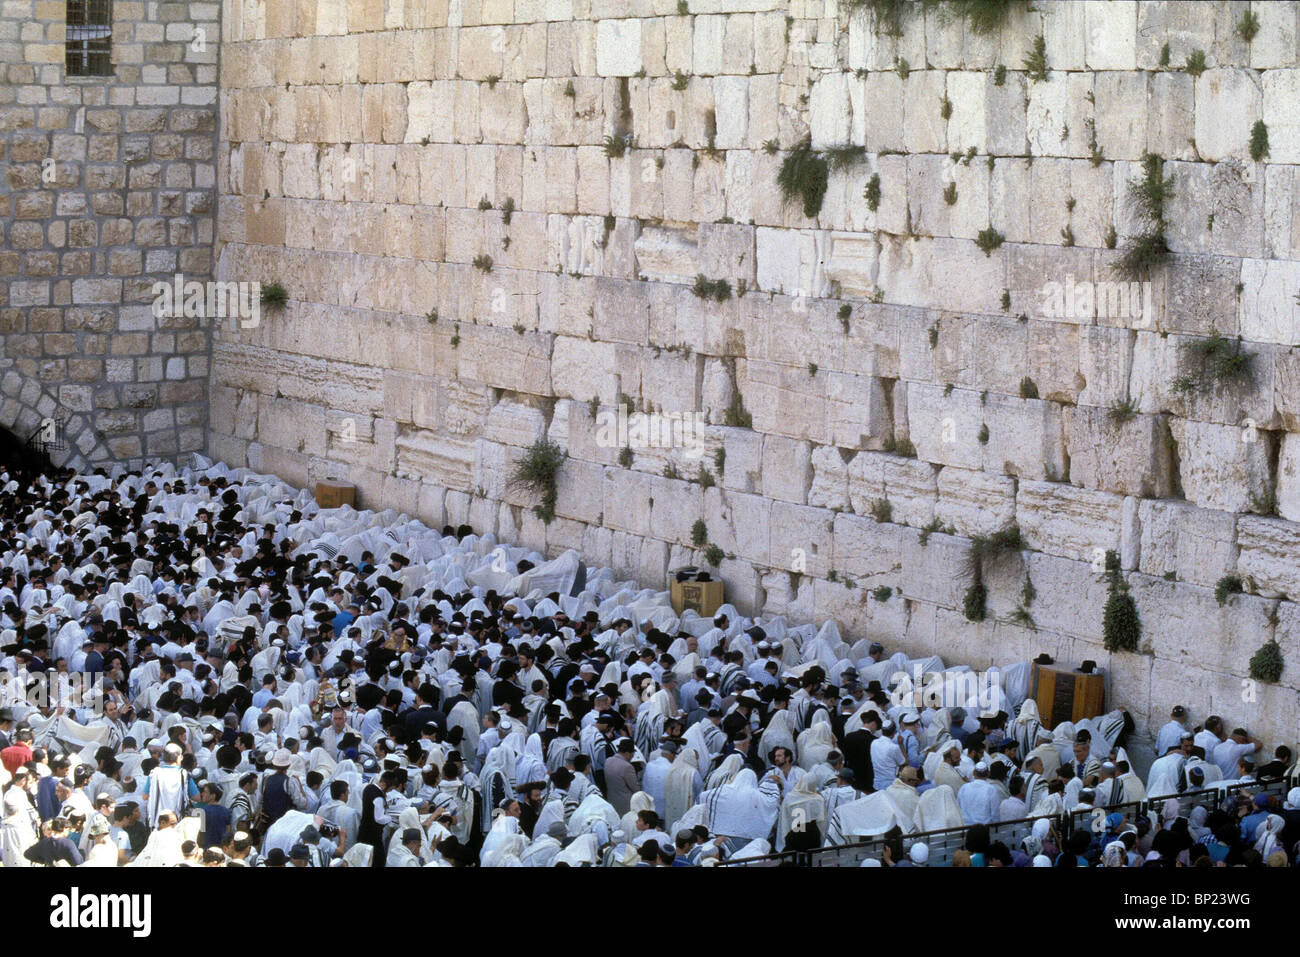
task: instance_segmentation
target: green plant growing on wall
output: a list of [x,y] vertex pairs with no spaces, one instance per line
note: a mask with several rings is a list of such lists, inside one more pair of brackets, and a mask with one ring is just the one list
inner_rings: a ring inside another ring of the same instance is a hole
[[1107,227],[1104,237],[1104,244],[1107,249],[1115,249],[1118,241],[1118,236],[1113,223]]
[[1251,493],[1250,500],[1250,510],[1254,513],[1264,517],[1280,517],[1279,505],[1276,489],[1269,489],[1261,495]]
[[692,544],[697,548],[704,546],[708,539],[707,527],[703,520],[697,519],[692,526],[691,537]]
[[882,443],[882,450],[887,453],[897,455],[906,458],[917,458],[917,453],[916,449],[910,438],[896,438],[892,436]]
[[541,500],[533,511],[547,525],[554,519],[557,496],[557,474],[567,454],[558,444],[545,439],[538,439],[525,453],[513,470],[510,481],[512,487],[529,491],[539,496]]
[[987,590],[982,581],[975,581],[968,587],[963,597],[963,612],[966,618],[973,622],[983,622],[987,616],[986,604],[987,600]]
[[571,99],[576,98],[576,91],[572,80],[571,79],[566,82],[566,85],[564,91],[565,96]]
[[683,16],[689,15],[688,0],[678,0],[677,5],[677,11],[678,15]]
[[928,328],[928,339],[929,347],[932,351],[937,347],[939,339],[939,329],[937,323]]
[[1276,639],[1268,639],[1251,658],[1249,663],[1250,675],[1252,679],[1269,683],[1278,683],[1281,679],[1285,663],[1280,647]]
[[719,447],[714,454],[714,461],[715,469],[720,476],[724,474],[725,470],[726,452],[725,447]]
[[881,191],[880,178],[878,173],[873,173],[868,182],[864,190],[864,196],[869,210],[875,213],[878,209],[881,197]]
[[1260,30],[1260,23],[1258,15],[1255,12],[1248,10],[1243,15],[1241,19],[1237,24],[1235,30],[1236,34],[1244,40],[1247,44],[1251,43]]
[[1029,5],[1022,0],[948,0],[948,5],[953,13],[964,20],[975,34],[984,35],[995,33],[1009,17],[1013,8],[1019,6],[1030,9]]
[[713,474],[709,472],[702,464],[698,466],[697,482],[705,489],[714,487],[716,483]]
[[429,311],[425,316],[426,321],[431,325],[436,324],[438,320],[438,311],[436,307]]
[[879,586],[870,592],[872,598],[878,602],[885,603],[892,597],[893,589],[889,586]]
[[1108,583],[1108,596],[1103,615],[1103,645],[1109,652],[1137,652],[1141,636],[1141,622],[1127,583],[1122,577],[1118,553],[1111,549],[1105,555],[1105,572]]
[[1046,60],[1046,48],[1045,37],[1041,34],[1034,39],[1032,51],[1023,59],[1023,68],[1032,83],[1048,81],[1048,70]]
[[1252,127],[1249,144],[1250,155],[1254,161],[1259,162],[1269,154],[1269,139],[1268,128],[1262,119],[1256,121]]
[[907,60],[901,57],[896,57],[894,70],[904,82],[910,73],[910,66]]
[[689,76],[679,69],[674,74],[672,85],[672,89],[679,91],[686,89],[689,81]]
[[905,13],[912,4],[907,0],[841,0],[840,6],[852,12],[864,9],[871,14],[874,32],[879,35],[899,37],[903,35],[902,20]]
[[1232,595],[1244,593],[1244,587],[1242,579],[1235,575],[1226,575],[1219,579],[1215,588],[1215,597],[1219,606],[1223,606]]
[[779,150],[779,145],[776,137],[763,142],[763,151],[768,155],[775,155]]
[[724,425],[732,427],[752,428],[752,416],[745,408],[742,397],[738,390],[733,390],[733,395],[730,403],[724,414]]
[[513,197],[507,197],[501,206],[502,220],[504,225],[510,225],[512,217],[516,207]]
[[1153,268],[1167,261],[1170,252],[1166,238],[1166,204],[1175,194],[1173,177],[1164,175],[1164,159],[1148,151],[1142,159],[1142,176],[1128,184],[1129,201],[1142,228],[1121,255],[1115,266],[1120,274],[1131,280],[1145,279]]
[[920,530],[918,537],[919,544],[923,547],[927,545],[930,535],[936,532],[942,531],[943,525],[936,517]]
[[1026,571],[1025,581],[1022,587],[1022,606],[1027,608],[1033,604],[1037,593],[1031,577],[1028,571]]
[[977,433],[977,440],[981,445],[989,443],[990,433],[986,423],[982,423]]
[[892,505],[887,499],[881,498],[873,500],[870,505],[869,512],[875,521],[879,523],[889,523],[892,519]]
[[1011,294],[1009,289],[1004,288],[1002,292],[1000,300],[1001,308],[1005,311],[1009,311],[1012,304]]
[[1159,62],[1159,66],[1163,68],[1168,67],[1171,61],[1171,50],[1170,43],[1165,42],[1162,47]]
[[710,544],[705,551],[705,559],[708,564],[717,568],[726,556],[722,548],[714,544]]
[[475,268],[485,273],[490,273],[493,268],[493,259],[488,255],[483,253],[478,255],[473,259],[472,264]]
[[1062,239],[1062,245],[1065,247],[1073,247],[1075,244],[1075,238],[1071,227],[1067,225],[1060,231]]
[[865,146],[855,145],[844,145],[825,148],[823,152],[830,170],[843,170],[849,168],[865,159],[867,152]]
[[778,175],[777,181],[784,201],[789,202],[797,198],[801,199],[804,216],[813,219],[820,212],[828,184],[828,162],[812,149],[809,142],[805,141],[790,152],[782,162]]
[[994,85],[1000,87],[1005,85],[1007,70],[1005,65],[999,64],[994,71]]
[[725,301],[731,298],[732,292],[730,283],[725,279],[711,280],[701,273],[696,276],[692,291],[695,296],[702,299],[712,299],[719,302]]
[[626,469],[632,466],[634,458],[634,454],[630,446],[625,446],[619,451],[618,461],[619,465]]
[[274,309],[282,308],[288,302],[288,295],[284,286],[277,281],[261,284],[260,302],[263,307]]
[[1004,235],[990,226],[982,230],[978,233],[975,241],[977,246],[985,253],[986,257],[991,256],[991,252],[1001,246],[1005,239]]
[[1137,414],[1137,402],[1134,398],[1130,397],[1121,401],[1117,399],[1107,411],[1108,418],[1117,424],[1123,424],[1132,420]]
[[[1210,336],[1193,340],[1186,348],[1194,357],[1199,358],[1200,378],[1192,377],[1192,385],[1215,383],[1226,384],[1249,381],[1252,375],[1254,354],[1243,351],[1241,340],[1230,340],[1215,332]],[[1177,388],[1177,391],[1191,391],[1187,388]]]
[[818,371],[818,364],[809,362],[808,365],[808,373],[810,378],[815,377]]
[[940,116],[945,121],[951,118],[953,111],[953,106],[949,97],[946,94],[940,98]]
[[493,207],[491,201],[485,196],[483,196],[478,203],[478,209],[481,211],[491,210]]
[[1011,622],[1026,628],[1031,631],[1037,632],[1036,622],[1029,611],[1022,606],[1018,606],[1010,616]]
[[632,145],[633,135],[629,133],[620,135],[611,134],[604,137],[603,146],[606,156],[610,158],[620,158],[624,156],[627,150]]
[[1039,392],[1035,382],[1032,378],[1026,376],[1021,379],[1019,390],[1021,399],[1039,399]]
[[957,202],[958,196],[957,189],[955,181],[951,181],[945,187],[943,191],[943,196],[944,200],[947,205],[953,205]]
[[1196,49],[1189,54],[1184,67],[1185,71],[1194,77],[1198,77],[1207,69],[1206,54],[1204,50],[1200,49]]

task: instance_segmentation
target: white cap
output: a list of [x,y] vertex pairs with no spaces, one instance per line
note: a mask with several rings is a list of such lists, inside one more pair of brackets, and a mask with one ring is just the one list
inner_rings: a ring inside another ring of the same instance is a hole
[[1032,864],[1033,867],[1051,867],[1052,865],[1051,860],[1045,855],[1039,854],[1034,857]]
[[862,867],[874,867],[878,868],[883,866],[880,860],[873,858],[865,858],[860,865]]
[[929,852],[928,845],[922,842],[918,842],[913,844],[909,851],[909,858],[916,864],[925,864],[928,860]]

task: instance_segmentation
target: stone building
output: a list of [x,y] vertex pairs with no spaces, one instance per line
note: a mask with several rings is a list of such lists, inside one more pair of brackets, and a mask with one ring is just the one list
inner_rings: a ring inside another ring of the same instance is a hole
[[[216,3],[113,3],[113,77],[65,78],[63,3],[3,0],[3,218],[4,369],[0,423],[18,431],[61,404],[86,462],[200,450],[304,484],[331,476],[356,482],[362,503],[474,528],[553,553],[568,548],[655,586],[676,566],[714,561],[738,607],[820,621],[976,667],[1049,653],[1062,662],[1098,661],[1142,728],[1159,724],[1175,702],[1214,709],[1274,742],[1293,740],[1300,712],[1300,284],[1300,7],[1295,3],[1034,0],[985,32],[939,3],[891,24],[847,0],[231,0],[220,5],[220,44],[192,44],[197,30],[217,36]],[[146,307],[151,283],[175,274],[233,282],[282,283],[290,300],[254,324],[155,317]],[[541,438],[565,448],[554,521],[543,523],[508,474]],[[600,428],[621,406],[625,415],[699,416],[702,442],[638,448]],[[1112,550],[1143,624],[1137,651],[1108,652],[1102,628]],[[970,540],[1015,527],[1025,548],[984,570],[985,614],[971,616]],[[777,178],[793,150],[808,143],[810,201],[784,199]],[[1275,639],[1286,663],[1279,683],[1248,680],[1250,657]],[[1158,200],[1166,177],[1173,187],[1154,219],[1133,202],[1137,183]],[[1135,247],[1156,251],[1137,273],[1118,268]],[[47,155],[66,163],[54,185],[38,180]],[[829,164],[824,196],[817,198],[816,160]]]

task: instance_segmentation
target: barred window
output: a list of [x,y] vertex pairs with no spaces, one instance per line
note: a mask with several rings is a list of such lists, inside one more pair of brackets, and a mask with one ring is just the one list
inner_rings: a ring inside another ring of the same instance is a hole
[[111,53],[111,0],[67,0],[66,20],[65,66],[67,76],[112,76]]

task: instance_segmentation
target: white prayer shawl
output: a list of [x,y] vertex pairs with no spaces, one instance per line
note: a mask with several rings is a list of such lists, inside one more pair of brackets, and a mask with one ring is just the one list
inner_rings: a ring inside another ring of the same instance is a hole
[[598,855],[599,847],[596,836],[591,833],[584,833],[577,837],[554,858],[553,865],[564,863],[571,867],[586,866],[595,866],[599,859]]
[[950,786],[942,785],[926,791],[920,796],[913,819],[917,830],[923,832],[961,827],[965,824],[957,799]]
[[523,867],[550,867],[562,848],[561,842],[541,831],[540,836],[536,836],[519,858]]
[[619,816],[613,807],[596,792],[585,797],[572,814],[568,823],[568,833],[571,837],[590,832],[597,825],[602,825],[607,835],[617,829],[620,824]]
[[825,798],[816,790],[814,782],[810,775],[804,774],[796,783],[794,787],[787,793],[782,801],[776,834],[777,838],[776,848],[778,852],[784,850],[786,837],[793,831],[807,829],[811,824],[816,823],[820,834],[825,835],[827,820],[827,806]]
[[776,824],[780,808],[780,795],[775,782],[765,781],[760,786],[752,769],[744,768],[724,787],[701,795],[709,810],[710,829],[713,833],[734,838],[767,838]]
[[498,850],[517,837],[519,841],[518,852],[523,850],[527,840],[520,830],[519,818],[503,814],[498,816],[488,833],[480,852],[480,862],[482,866],[499,866],[494,856]]
[[37,844],[38,838],[32,823],[33,812],[30,802],[23,793],[16,788],[12,788],[4,795],[4,816],[0,826],[0,863],[5,868],[33,866],[24,855],[25,851]]
[[272,824],[266,833],[262,849],[262,856],[277,848],[287,855],[294,844],[299,842],[299,836],[306,827],[316,823],[316,816],[298,810],[290,809]]
[[780,747],[787,748],[793,756],[796,752],[793,723],[788,708],[772,712],[768,725],[764,730],[759,740],[759,755],[762,760],[770,763],[770,755],[773,749]]
[[916,829],[913,819],[902,812],[887,791],[880,791],[840,806],[831,815],[822,846],[836,846],[855,842],[863,838],[883,834],[896,826],[905,833],[912,833]]
[[703,783],[698,770],[698,758],[695,749],[687,746],[678,754],[669,770],[665,784],[665,801],[663,817],[669,824],[680,819],[697,800],[703,788]]
[[709,775],[706,784],[707,790],[715,790],[725,786],[731,782],[744,765],[744,758],[738,753],[733,752],[724,759]]
[[1015,721],[1011,729],[1011,735],[1018,742],[1020,755],[1024,756],[1029,754],[1037,744],[1037,732],[1042,726],[1036,702],[1032,699],[1026,699],[1021,705]]
[[827,754],[835,748],[832,728],[827,720],[818,720],[799,734],[796,749],[798,767],[806,771],[818,764],[825,762]]
[[633,794],[629,801],[629,810],[621,819],[619,826],[627,836],[637,834],[636,828],[639,812],[644,811],[656,811],[653,797],[645,791],[638,791]]

